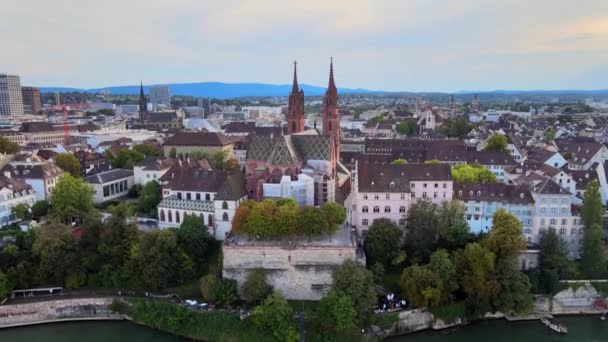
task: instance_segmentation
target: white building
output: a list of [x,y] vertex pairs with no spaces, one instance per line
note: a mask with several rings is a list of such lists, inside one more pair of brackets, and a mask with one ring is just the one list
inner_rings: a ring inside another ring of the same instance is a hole
[[152,106],[152,110],[155,111],[167,109],[171,109],[171,102],[170,104],[171,98],[169,88],[168,86],[150,86],[149,89],[149,101]]
[[263,194],[264,198],[270,198],[274,199],[281,198],[294,198],[300,207],[307,206],[314,206],[314,179],[311,177],[304,174],[299,174],[297,180],[292,180],[290,176],[282,176],[280,183],[263,183]]
[[0,224],[3,226],[14,223],[17,221],[12,212],[12,208],[20,204],[27,204],[30,208],[35,202],[35,193],[31,186],[17,179],[11,177],[10,172],[5,172],[3,176],[0,176]]
[[9,172],[12,178],[20,180],[31,186],[35,194],[36,201],[46,200],[50,202],[52,191],[59,179],[64,172],[51,161],[46,161],[42,162],[38,161],[14,161],[3,168],[4,173]]
[[22,94],[20,82],[20,77],[15,75],[0,74],[0,115],[24,115],[24,110]]
[[93,185],[94,191],[94,203],[101,203],[110,200],[122,197],[127,195],[130,189],[134,184],[134,180],[133,171],[124,169],[115,169],[103,172],[84,178],[84,181]]
[[176,160],[174,159],[159,157],[149,157],[139,162],[134,165],[134,183],[142,186],[151,181],[158,181],[174,164]]

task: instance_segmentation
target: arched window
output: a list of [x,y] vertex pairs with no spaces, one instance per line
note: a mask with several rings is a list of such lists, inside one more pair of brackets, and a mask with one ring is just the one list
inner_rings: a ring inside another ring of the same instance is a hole
[[168,210],[168,222],[172,223],[173,219],[172,218],[172,211],[170,210]]
[[328,123],[328,130],[331,131],[332,129],[332,124],[330,120]]
[[385,206],[384,211],[386,213],[390,213],[391,211],[391,207],[389,206]]
[[295,132],[296,130],[296,123],[294,122],[292,122],[292,132]]
[[362,208],[362,212],[365,213],[369,212],[368,211],[368,206],[363,206]]
[[228,203],[225,201],[223,201],[222,205],[222,209],[227,210],[228,208]]
[[163,222],[165,221],[165,213],[163,209],[161,209],[160,212],[160,221]]
[[228,221],[229,219],[228,213],[224,212],[226,213],[223,213],[222,220],[224,221]]
[[379,213],[380,211],[380,210],[379,206],[374,206],[373,208],[373,212],[375,213]]
[[212,226],[213,224],[213,217],[210,213],[208,216],[208,226]]
[[180,223],[180,212],[178,211],[175,212],[176,223]]

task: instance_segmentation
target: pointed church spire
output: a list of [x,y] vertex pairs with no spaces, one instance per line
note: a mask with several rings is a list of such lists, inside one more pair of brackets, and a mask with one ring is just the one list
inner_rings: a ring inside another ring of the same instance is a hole
[[139,117],[140,123],[143,123],[145,119],[145,116],[147,112],[147,101],[145,97],[143,85],[143,82],[140,81],[140,85],[139,106]]
[[299,89],[297,77],[297,61],[294,61],[294,73],[293,80],[292,93],[295,93],[299,91]]
[[331,90],[336,89],[335,80],[334,82],[333,64],[333,57],[330,57],[330,73],[328,90]]

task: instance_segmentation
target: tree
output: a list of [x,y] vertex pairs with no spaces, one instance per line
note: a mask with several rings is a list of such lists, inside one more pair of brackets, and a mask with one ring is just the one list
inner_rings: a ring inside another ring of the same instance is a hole
[[[36,229],[35,240],[32,247],[32,251],[39,261],[37,272],[41,283],[52,284],[64,284],[69,274],[79,274],[79,265],[76,244],[74,240],[69,227],[60,223],[53,222]],[[71,283],[72,287],[78,287]]]
[[177,240],[174,232],[170,230],[154,230],[144,234],[139,244],[130,257],[135,258],[135,264],[140,273],[139,280],[143,288],[155,290],[165,288],[169,285],[175,285],[179,279],[177,277],[180,267],[178,255]]
[[354,306],[357,312],[358,321],[362,323],[367,321],[376,302],[376,294],[374,288],[373,277],[372,273],[359,263],[353,260],[345,260],[333,274],[333,280],[332,289],[339,295],[349,296],[353,301]]
[[530,291],[531,287],[528,277],[514,267],[512,262],[502,260],[497,262],[496,270],[497,276],[497,280],[500,286],[500,290],[493,301],[494,307],[506,314],[510,314],[514,313],[521,314],[528,313],[533,307],[533,299]]
[[450,249],[457,249],[462,247],[466,244],[469,233],[469,226],[466,217],[466,208],[462,203],[456,200],[443,202],[440,208],[439,215],[439,227],[438,231],[439,237],[439,244],[445,248]]
[[197,274],[201,274],[205,271],[205,267],[209,253],[211,238],[209,234],[209,228],[202,223],[202,218],[192,215],[184,215],[183,219],[179,227],[176,231],[178,245],[194,263]]
[[271,288],[268,284],[266,280],[266,275],[263,269],[254,269],[248,273],[244,283],[242,284],[241,291],[243,298],[249,303],[255,303],[260,302],[271,292]]
[[582,253],[581,266],[582,272],[589,278],[597,278],[602,276],[606,270],[606,261],[604,251],[604,232],[602,228],[603,224],[603,209],[599,184],[596,179],[588,184],[584,196],[583,204],[581,210],[581,215],[584,226],[584,232]]
[[321,211],[328,222],[328,229],[326,232],[329,234],[333,234],[339,227],[339,226],[343,224],[346,218],[346,213],[344,207],[337,203],[333,202],[327,202],[321,206]]
[[549,229],[546,234],[542,235],[539,242],[539,290],[545,293],[557,293],[559,289],[559,281],[560,279],[573,273],[573,264],[568,260],[567,255],[568,252],[566,244],[558,235],[554,229]]
[[20,151],[20,149],[19,145],[13,142],[12,142],[6,138],[2,137],[0,137],[0,153],[7,154],[14,154]]
[[145,157],[144,155],[134,150],[121,149],[116,156],[109,160],[113,168],[118,168],[133,169],[135,164],[143,160]]
[[146,157],[157,156],[161,154],[159,149],[157,149],[154,145],[145,143],[133,145],[132,150]]
[[200,279],[200,287],[202,296],[204,300],[215,304],[228,306],[235,302],[237,298],[235,281],[229,280],[223,280],[212,273]]
[[262,305],[255,307],[251,314],[251,318],[254,325],[259,329],[272,331],[273,336],[279,341],[295,342],[298,338],[297,330],[292,316],[293,313],[291,308],[283,296],[278,293],[273,293],[264,300]]
[[465,138],[470,131],[472,127],[466,119],[457,119],[455,120],[447,120],[441,125],[440,130],[441,133],[449,137],[454,137]]
[[159,184],[155,181],[150,181],[145,184],[140,193],[137,202],[137,208],[138,212],[142,213],[151,217],[157,217],[157,207],[162,199],[161,192],[161,188]]
[[485,150],[488,151],[494,151],[507,152],[508,150],[508,144],[507,137],[503,135],[496,133],[494,133],[486,142]]
[[403,165],[407,164],[407,160],[403,159],[399,158],[401,159],[397,159],[391,162],[392,165]]
[[51,200],[53,204],[51,208],[51,215],[52,217],[65,223],[70,223],[77,218],[83,218],[87,213],[93,209],[93,190],[91,186],[85,183],[80,179],[74,177],[69,174],[63,174],[52,191]]
[[309,237],[316,236],[328,231],[328,222],[325,216],[317,209],[313,207],[302,207],[298,219],[298,231],[308,236]]
[[460,183],[468,184],[483,183],[498,183],[498,181],[495,174],[481,165],[477,164],[460,164],[452,167],[451,172],[453,178],[455,182]]
[[10,294],[11,288],[10,286],[8,277],[0,270],[0,302]]
[[413,265],[404,269],[401,275],[400,281],[400,285],[404,295],[415,307],[437,306],[441,302],[443,287],[441,280],[436,274],[426,267],[417,265]]
[[28,204],[26,203],[21,203],[11,208],[12,215],[14,215],[18,220],[22,221],[29,220],[31,217],[30,209]]
[[408,256],[413,263],[417,263],[425,261],[428,257],[433,249],[437,241],[438,234],[439,218],[436,211],[436,206],[430,200],[426,199],[413,204],[409,211],[407,218],[405,241]]
[[176,147],[175,149],[174,147],[170,149],[169,154],[169,158],[174,158],[174,160],[177,156],[177,154]]
[[556,131],[552,128],[551,128],[545,132],[545,139],[550,142],[554,140],[556,135]]
[[397,126],[397,131],[399,134],[406,135],[410,135],[416,132],[416,123],[415,121],[407,120],[409,121],[404,121],[399,123]]
[[357,315],[353,301],[349,296],[337,294],[335,291],[331,291],[321,299],[317,311],[317,317],[318,321],[323,328],[327,330],[331,330],[339,332],[343,332],[356,327]]
[[379,263],[385,266],[390,266],[392,261],[399,255],[400,251],[402,232],[392,221],[386,218],[375,219],[368,231],[364,243],[364,248],[366,257],[369,264]]
[[490,251],[477,243],[470,243],[465,246],[465,249],[456,252],[454,262],[455,267],[458,271],[458,276],[460,287],[464,293],[471,297],[478,299],[482,302],[487,302],[499,292],[500,288],[494,274],[495,268],[495,255]]
[[53,157],[55,164],[60,168],[74,177],[78,178],[82,176],[82,173],[80,161],[71,153],[60,153]]
[[442,288],[442,293],[441,300],[443,303],[451,301],[453,294],[458,288],[457,274],[448,252],[443,249],[434,252],[430,257],[428,268],[441,280]]
[[497,260],[514,260],[526,247],[527,243],[523,236],[522,225],[521,221],[514,215],[508,212],[504,209],[498,209],[493,216],[493,224],[492,228],[487,236],[483,241],[484,246],[494,253]]
[[31,209],[32,218],[38,221],[43,217],[47,215],[50,207],[48,201],[44,200],[39,201],[35,202]]

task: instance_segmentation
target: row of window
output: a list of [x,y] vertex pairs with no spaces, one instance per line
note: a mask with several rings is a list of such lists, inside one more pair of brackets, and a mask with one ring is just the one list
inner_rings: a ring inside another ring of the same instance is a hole
[[[385,199],[388,200],[392,199],[391,198],[391,194],[390,193],[386,193],[385,195]],[[403,200],[406,198],[406,194],[405,193],[401,193],[400,195],[400,199]],[[373,196],[375,200],[379,200],[380,198],[380,194],[374,194],[374,196]],[[364,194],[363,196],[364,200],[368,200],[369,198],[368,194]]]
[[122,181],[103,186],[103,196],[106,197],[117,194],[121,194],[127,192],[128,190],[128,184],[126,179]]
[[[373,209],[372,209],[374,213],[380,213],[380,206],[373,206]],[[391,206],[385,206],[384,209],[384,213],[390,213],[391,211]],[[362,212],[364,213],[368,213],[369,211],[369,207],[367,206],[363,206],[362,208]],[[404,206],[400,206],[399,208],[399,212],[401,213],[405,213],[406,211],[406,207]]]
[[[398,224],[401,226],[405,226],[406,220],[407,219],[402,218],[400,220],[399,218]],[[368,219],[363,219],[362,221],[362,225],[364,226],[368,226],[370,222],[369,221]]]
[[553,214],[557,214],[559,212],[562,214],[568,214],[569,210],[569,208],[565,207],[560,208],[552,207],[550,208],[542,207],[539,209],[539,213],[542,214],[549,213]]

